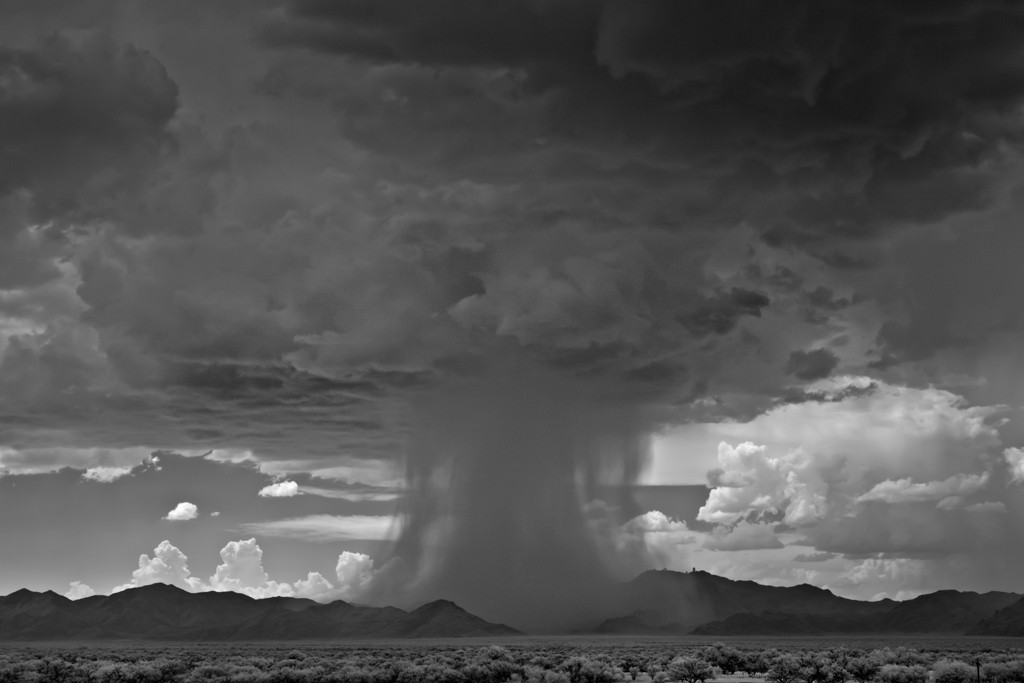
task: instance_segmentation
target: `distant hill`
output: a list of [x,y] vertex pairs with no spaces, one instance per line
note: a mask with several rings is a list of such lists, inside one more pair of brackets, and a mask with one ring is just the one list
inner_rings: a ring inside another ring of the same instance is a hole
[[39,593],[22,589],[0,599],[0,640],[136,639],[183,640],[275,640],[365,638],[421,638],[514,635],[520,633],[509,626],[490,623],[471,614],[449,601],[439,600],[410,611],[389,607],[363,607],[340,601],[324,604],[305,599],[279,597],[259,600],[233,592],[192,593],[164,584],[154,584],[104,596],[93,596],[75,602],[50,591]]
[[620,602],[631,610],[628,614],[606,620],[593,629],[599,633],[686,633],[703,624],[724,619],[735,614],[773,612],[795,614],[828,615],[844,612],[859,613],[885,610],[885,603],[856,601],[838,596],[827,590],[805,584],[792,587],[769,586],[750,581],[737,581],[701,571],[683,573],[666,570],[644,572],[623,586]]
[[[663,570],[645,572],[624,586],[622,604],[632,610],[625,615],[607,619],[592,630],[598,633],[643,634],[690,633],[705,635],[805,635],[833,633],[964,633],[976,628],[979,623],[1020,600],[1020,594],[993,592],[982,594],[949,590],[935,592],[907,601],[860,601],[840,597],[827,590],[804,584],[791,587],[766,586],[752,581],[735,581],[700,571],[685,573]],[[1024,603],[1017,609],[1024,625]]]
[[1000,609],[990,616],[980,621],[966,632],[970,635],[1011,636],[1024,636],[1024,597]]

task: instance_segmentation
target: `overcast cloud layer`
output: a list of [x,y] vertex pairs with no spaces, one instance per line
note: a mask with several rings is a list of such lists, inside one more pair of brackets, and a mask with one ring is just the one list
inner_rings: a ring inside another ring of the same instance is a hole
[[[46,576],[77,597],[171,572],[179,584],[200,590],[349,597],[406,605],[442,596],[491,618],[544,629],[581,619],[594,590],[648,567],[699,568],[775,583],[812,582],[858,598],[949,588],[1023,590],[1022,312],[1020,145],[1024,131],[1024,4],[1016,2],[505,0],[485,6],[473,0],[294,1],[249,3],[9,2],[0,38],[0,506],[32,510],[27,490],[76,499],[110,562],[82,577],[47,568],[81,542],[51,514],[27,515],[0,542],[39,539],[0,590]],[[630,494],[635,483],[708,485],[705,502],[689,519],[641,507]],[[119,501],[142,507],[144,485],[163,492],[143,514],[109,512]],[[201,471],[234,483],[219,500],[191,475]],[[184,553],[204,567],[193,577]]]

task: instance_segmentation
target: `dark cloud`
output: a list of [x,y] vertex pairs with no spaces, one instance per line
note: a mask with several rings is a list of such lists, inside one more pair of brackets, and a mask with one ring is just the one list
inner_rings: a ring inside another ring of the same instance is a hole
[[361,1],[337,3],[318,0],[298,0],[287,5],[287,14],[266,26],[264,37],[273,44],[300,46],[364,58],[371,61],[424,63],[444,65],[517,66],[574,61],[593,50],[600,4],[581,0],[560,0],[548,3],[505,0],[484,6],[467,0],[442,0],[428,7],[410,0],[384,3]]
[[0,47],[0,228],[0,289],[36,285],[60,276],[52,260],[63,253],[62,235],[72,223],[110,218],[108,210],[120,194],[140,188],[139,177],[147,173],[170,139],[166,130],[177,108],[177,90],[159,63],[146,53],[98,38],[74,41],[53,35],[26,49]]
[[799,379],[810,381],[821,379],[829,376],[838,364],[838,357],[828,349],[821,348],[810,351],[797,350],[792,352],[786,364],[785,371]]
[[31,194],[31,220],[41,224],[58,219],[79,221],[107,217],[104,204],[124,192],[138,188],[139,173],[146,171],[163,146],[171,142],[167,128],[178,107],[177,88],[160,63],[145,52],[130,46],[121,46],[99,37],[77,41],[53,35],[30,49],[0,49],[0,125],[3,131],[4,172],[0,175],[0,196],[21,190]]
[[266,30],[270,42],[344,55],[378,64],[420,65],[432,68],[454,65],[523,70],[527,97],[543,103],[546,136],[554,140],[585,140],[699,185],[704,196],[681,200],[678,215],[708,222],[756,218],[774,242],[802,245],[837,265],[863,262],[828,244],[837,238],[860,240],[887,225],[935,221],[950,214],[987,206],[1003,144],[1020,139],[1014,109],[1024,91],[1024,70],[1016,56],[1024,15],[1016,3],[945,3],[940,6],[898,6],[880,2],[752,2],[737,6],[713,2],[676,3],[669,0],[534,3],[509,1],[483,11],[471,2],[446,2],[428,13],[414,3],[302,2],[289,3]]
[[[265,13],[240,10],[224,41],[263,18],[261,44],[226,45],[224,64],[202,65],[216,30],[194,39],[188,23],[227,21],[217,10],[196,19],[167,9],[148,25],[192,106],[208,104],[219,124],[178,105],[177,87],[152,55],[100,40],[52,39],[35,48],[0,52],[4,131],[0,205],[0,297],[0,393],[5,443],[26,454],[44,442],[209,449],[279,474],[300,471],[388,490],[395,482],[364,481],[362,468],[407,460],[406,530],[393,548],[417,597],[455,596],[493,616],[538,620],[547,600],[563,600],[567,619],[588,609],[585,587],[600,589],[619,564],[610,540],[592,532],[582,511],[597,498],[609,503],[609,530],[640,512],[625,493],[645,463],[646,437],[670,423],[691,419],[746,420],[784,397],[793,379],[825,378],[839,365],[861,371],[874,339],[876,357],[911,364],[934,356],[899,289],[894,243],[935,233],[897,230],[995,204],[1019,138],[1024,68],[1017,56],[1024,25],[1017,3],[750,2],[582,1],[317,2],[296,0]],[[866,381],[790,395],[789,403],[828,406],[872,397],[878,386]],[[39,427],[57,419],[64,431],[56,436]],[[545,594],[536,568],[551,576]]]

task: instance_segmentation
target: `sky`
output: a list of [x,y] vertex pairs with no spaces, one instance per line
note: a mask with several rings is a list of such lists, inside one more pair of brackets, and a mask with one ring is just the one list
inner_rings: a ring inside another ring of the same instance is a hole
[[777,585],[810,583],[856,599],[905,598],[943,588],[1024,591],[1024,234],[1024,4],[1015,1],[699,0],[279,0],[206,2],[0,0],[0,580],[0,595],[25,587],[79,597],[162,581],[188,588],[408,606],[446,597],[484,617],[533,628],[566,627],[610,584],[650,568],[695,569]]

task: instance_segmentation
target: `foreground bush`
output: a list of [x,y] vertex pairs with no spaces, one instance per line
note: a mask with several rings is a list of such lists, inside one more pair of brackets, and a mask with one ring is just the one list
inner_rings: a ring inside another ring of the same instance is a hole
[[789,655],[780,655],[773,660],[767,669],[766,680],[770,683],[794,683],[798,681],[804,681],[802,676],[803,672],[803,668],[800,661],[796,657]]
[[977,673],[974,667],[960,661],[944,659],[937,662],[933,668],[935,683],[968,683],[975,680]]
[[926,683],[928,680],[928,670],[924,667],[920,665],[911,665],[887,664],[882,666],[876,679],[882,683]]
[[1024,660],[1010,660],[1012,661],[993,662],[985,664],[982,668],[982,674],[983,678],[986,683],[1024,683]]
[[852,657],[847,662],[846,669],[849,676],[855,681],[859,683],[866,683],[875,679],[878,675],[882,665],[875,659],[868,657]]
[[703,659],[692,657],[676,657],[669,664],[666,671],[670,680],[679,681],[686,683],[703,683],[716,677],[715,672],[710,664]]

